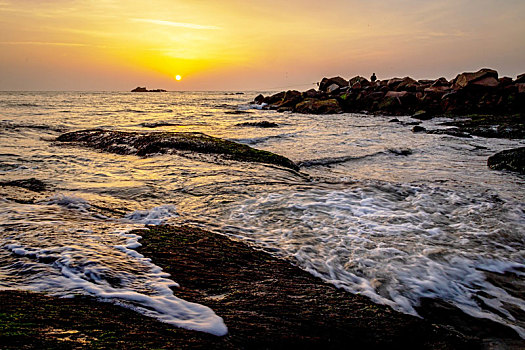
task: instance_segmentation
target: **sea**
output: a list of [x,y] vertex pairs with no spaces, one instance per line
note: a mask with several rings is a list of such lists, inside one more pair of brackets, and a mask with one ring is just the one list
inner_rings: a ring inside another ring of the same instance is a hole
[[[179,327],[224,335],[228,325],[206,305],[195,304],[176,297],[177,275],[168,275],[151,260],[136,251],[142,237],[132,230],[160,224],[192,225],[237,239],[282,258],[334,285],[407,314],[416,315],[423,300],[437,300],[477,318],[489,319],[513,329],[525,338],[525,175],[488,169],[487,157],[499,151],[525,145],[525,141],[477,137],[467,138],[411,132],[413,118],[404,115],[394,123],[391,116],[346,113],[333,115],[310,115],[264,110],[250,103],[259,92],[236,93],[226,92],[177,92],[155,93],[108,92],[0,92],[0,182],[35,178],[47,184],[47,190],[38,194],[21,188],[0,187],[0,289],[31,290],[64,297],[87,295],[130,308]],[[148,156],[119,155],[57,142],[55,138],[66,132],[93,128],[133,131],[200,132],[282,155],[299,164],[299,171],[263,164],[241,162],[189,152]],[[421,122],[428,130],[438,129],[446,117]],[[276,128],[259,128],[241,123],[267,121],[277,123]]]

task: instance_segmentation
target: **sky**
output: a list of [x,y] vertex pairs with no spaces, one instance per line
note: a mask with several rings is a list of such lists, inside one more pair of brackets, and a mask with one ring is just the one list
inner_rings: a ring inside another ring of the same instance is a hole
[[[450,80],[459,73],[487,67],[495,69],[503,76],[515,77],[525,71],[525,0],[265,0],[184,0],[0,0],[0,90],[67,90],[128,91],[138,86],[171,90],[261,90],[308,89],[323,77],[342,76],[348,79],[357,75],[369,77],[374,71],[379,79],[409,76],[419,79],[445,77]],[[175,80],[176,75],[183,77],[180,81]]]

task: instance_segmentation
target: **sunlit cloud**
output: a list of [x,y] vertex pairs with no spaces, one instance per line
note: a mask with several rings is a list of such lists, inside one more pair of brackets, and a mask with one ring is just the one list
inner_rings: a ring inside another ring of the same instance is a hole
[[191,23],[177,22],[161,20],[149,19],[134,18],[132,21],[137,22],[149,23],[158,25],[174,27],[193,29],[202,30],[220,30],[221,28],[222,27],[215,26],[195,24]]

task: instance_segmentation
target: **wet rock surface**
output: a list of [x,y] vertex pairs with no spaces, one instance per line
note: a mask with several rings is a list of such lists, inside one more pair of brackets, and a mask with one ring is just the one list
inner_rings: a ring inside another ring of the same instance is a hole
[[41,192],[45,191],[47,187],[45,183],[42,181],[35,178],[31,178],[29,179],[24,179],[9,181],[0,181],[0,186],[5,187],[17,187],[26,189],[35,192]]
[[228,159],[239,161],[254,162],[277,165],[297,170],[297,165],[287,158],[267,151],[255,149],[245,145],[195,132],[129,132],[92,129],[67,133],[58,137],[56,141],[63,143],[71,143],[112,153],[127,155],[149,156],[155,154],[179,151],[187,151],[208,154],[215,154]]
[[276,123],[268,121],[259,121],[257,122],[245,122],[236,124],[236,126],[245,127],[250,127],[269,128],[277,128],[279,125]]
[[518,172],[525,175],[525,147],[521,147],[515,149],[505,150],[497,153],[493,155],[488,158],[487,164],[491,169],[500,170],[508,170]]
[[493,338],[512,349],[518,349],[522,341],[511,331],[503,330],[490,322],[484,323],[480,338],[477,328],[469,328],[469,319],[464,320],[465,315],[455,314],[466,326],[460,329],[447,324],[449,312],[440,316],[434,308],[427,312],[436,316],[429,321],[396,312],[385,306],[377,305],[364,297],[342,291],[301,270],[285,260],[281,260],[224,236],[189,227],[161,226],[138,232],[143,237],[139,251],[173,276],[180,286],[174,289],[175,295],[187,300],[207,305],[223,318],[230,332],[225,336],[219,337],[172,327],[126,309],[84,297],[62,299],[24,292],[8,291],[0,292],[0,322],[2,326],[0,342],[4,348],[188,348],[213,349],[342,348],[348,347],[382,349],[392,347],[415,349],[481,349]]

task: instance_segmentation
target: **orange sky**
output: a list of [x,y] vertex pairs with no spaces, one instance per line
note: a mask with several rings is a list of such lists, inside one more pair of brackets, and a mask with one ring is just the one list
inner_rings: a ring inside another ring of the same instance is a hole
[[[137,85],[172,90],[241,90],[307,88],[324,76],[341,75],[348,78],[357,75],[369,76],[373,71],[381,78],[409,75],[416,78],[454,77],[456,73],[488,67],[498,70],[501,75],[515,76],[525,71],[525,1],[521,0],[362,0],[298,0],[278,1],[224,0],[220,1],[198,0],[145,0],[0,0],[0,90],[130,90]],[[173,78],[179,74],[183,79],[178,82]]]

